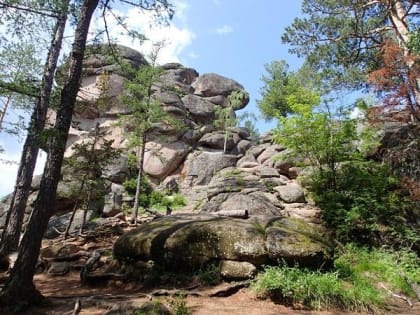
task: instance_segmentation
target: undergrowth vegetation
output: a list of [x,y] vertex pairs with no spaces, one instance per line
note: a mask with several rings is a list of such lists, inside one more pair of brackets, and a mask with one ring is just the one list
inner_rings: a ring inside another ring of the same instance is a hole
[[336,258],[333,269],[329,271],[310,270],[301,268],[297,266],[288,266],[284,264],[279,266],[267,266],[253,283],[252,287],[260,297],[270,297],[295,306],[313,309],[322,309],[337,308],[355,311],[374,311],[382,308],[390,292],[414,298],[415,294],[411,288],[410,283],[420,282],[420,275],[419,258],[415,253],[408,251],[401,251],[397,252],[377,249],[368,249],[349,245],[344,248],[343,253]]
[[312,174],[310,188],[314,200],[322,210],[322,219],[326,225],[334,230],[336,240],[341,243],[353,242],[361,245],[376,246],[387,245],[397,248],[418,245],[419,241],[419,236],[415,229],[414,223],[409,220],[415,218],[414,205],[399,189],[399,181],[390,172],[386,166],[372,161],[351,161],[342,164],[337,170],[334,179],[334,186],[330,187],[327,181],[329,177],[319,171]]
[[[185,197],[181,194],[177,193],[166,193],[161,191],[155,190],[153,188],[147,180],[143,180],[141,187],[141,192],[139,198],[139,206],[145,209],[148,208],[152,208],[159,211],[166,211],[168,206],[171,210],[175,210],[186,205],[186,201]],[[130,195],[134,195],[136,187],[136,179],[132,178],[132,179],[127,180],[122,184],[126,190]]]

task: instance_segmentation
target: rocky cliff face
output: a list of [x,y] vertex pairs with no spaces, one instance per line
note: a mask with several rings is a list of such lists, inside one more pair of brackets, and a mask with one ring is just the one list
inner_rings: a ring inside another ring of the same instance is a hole
[[[227,97],[234,91],[240,91],[247,95],[242,85],[234,80],[212,73],[200,75],[197,71],[179,64],[172,63],[161,66],[164,71],[154,88],[156,97],[165,111],[182,119],[188,128],[180,131],[159,123],[155,124],[145,146],[144,171],[156,189],[176,190],[185,195],[188,203],[181,213],[190,212],[206,216],[222,211],[239,210],[246,211],[253,218],[262,217],[267,228],[273,224],[269,217],[288,217],[313,226],[319,224],[319,209],[310,204],[304,190],[296,180],[300,170],[287,156],[287,149],[272,142],[269,135],[256,139],[251,138],[249,130],[238,127],[230,128],[225,153],[224,148],[225,133],[214,126],[216,106],[228,106]],[[126,127],[118,123],[121,116],[131,114],[122,101],[125,78],[118,66],[111,64],[105,56],[99,53],[93,53],[86,58],[84,65],[84,74],[66,149],[66,156],[72,156],[75,144],[87,142],[96,126],[105,134],[104,139],[113,140],[112,147],[123,150],[121,156],[109,166],[102,175],[106,180],[104,191],[105,196],[99,194],[90,207],[89,215],[96,213],[104,217],[119,215],[122,211],[123,203],[130,205],[131,199],[127,194],[122,184],[129,176]],[[57,215],[63,215],[52,218],[50,225],[61,231],[68,220],[69,214],[78,197],[73,188],[78,186],[71,171],[63,170],[63,179],[58,188]],[[124,60],[138,68],[147,63],[141,54],[126,47],[118,47],[119,53]],[[293,253],[288,256],[299,256],[306,250],[299,251],[299,237],[293,237]],[[316,242],[316,251],[308,254],[318,257],[323,250]],[[31,198],[35,199],[38,182],[35,178]],[[246,96],[236,110],[244,108],[249,100]],[[46,236],[51,237],[58,235],[50,228]],[[258,238],[264,248],[267,239],[263,236]],[[255,220],[243,229],[248,230],[255,225]],[[272,253],[264,249],[263,257],[269,257]],[[281,252],[287,249],[287,244],[282,247],[275,252]],[[101,92],[106,85],[106,98]],[[196,224],[204,224],[202,218]],[[276,237],[283,235],[280,230]],[[309,242],[305,239],[306,248]]]
[[[155,95],[164,110],[171,114],[183,119],[188,127],[181,131],[169,128],[157,123],[147,141],[144,165],[144,170],[150,180],[158,189],[169,188],[178,190],[188,198],[188,205],[185,210],[194,210],[198,212],[213,212],[238,209],[247,210],[251,214],[290,215],[306,218],[310,221],[317,222],[317,210],[308,204],[303,189],[295,180],[299,170],[287,156],[287,150],[283,147],[272,143],[269,134],[259,139],[251,139],[249,130],[240,127],[230,128],[227,144],[227,153],[223,152],[225,133],[214,126],[216,105],[226,106],[228,96],[234,91],[241,91],[247,95],[242,85],[234,80],[212,73],[199,75],[196,70],[172,63],[161,66],[164,70],[160,80],[155,86]],[[84,66],[84,73],[73,123],[67,144],[66,155],[71,156],[75,144],[87,141],[91,130],[97,125],[106,133],[105,138],[113,141],[113,148],[124,149],[119,159],[109,167],[104,175],[109,182],[108,195],[105,200],[106,208],[113,207],[119,208],[121,205],[112,205],[116,195],[124,195],[124,189],[121,185],[128,175],[127,146],[127,134],[119,123],[121,115],[130,115],[122,100],[125,79],[121,74],[117,66],[108,64],[107,60],[102,54],[94,54],[87,57]],[[120,47],[119,51],[123,59],[138,67],[147,63],[142,55],[126,47]],[[107,87],[106,103],[99,106],[97,101],[105,79]],[[116,215],[118,209],[106,209],[105,215],[109,214]],[[245,97],[239,109],[245,108],[249,100]]]

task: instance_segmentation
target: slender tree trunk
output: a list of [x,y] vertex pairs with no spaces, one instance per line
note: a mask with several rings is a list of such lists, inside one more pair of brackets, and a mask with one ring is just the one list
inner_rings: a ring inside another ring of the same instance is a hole
[[40,96],[33,111],[27,135],[23,148],[14,191],[13,196],[6,219],[6,227],[3,231],[0,250],[0,256],[7,255],[12,251],[17,250],[25,210],[34,171],[39,150],[40,135],[43,130],[45,123],[47,111],[50,103],[50,99],[56,67],[61,49],[67,16],[69,0],[63,2],[62,13],[56,23],[54,31],[54,37],[51,44],[44,70],[41,86]]
[[99,0],[84,0],[81,6],[80,14],[75,33],[75,37],[71,52],[68,78],[61,92],[61,98],[60,107],[58,111],[55,126],[56,134],[49,144],[48,158],[41,181],[40,188],[29,223],[20,245],[17,259],[0,297],[0,306],[14,306],[18,304],[28,307],[40,301],[42,296],[36,289],[33,283],[33,278],[42,240],[43,235],[47,227],[48,221],[54,210],[54,202],[62,164],[68,132],[70,126],[82,71],[82,65],[90,22]]
[[139,160],[139,169],[137,178],[136,189],[134,205],[132,211],[132,217],[131,219],[132,223],[137,224],[137,221],[139,202],[141,190],[141,187],[143,179],[143,167],[145,151],[146,139],[146,132],[144,132],[142,136],[142,143],[140,155]]
[[[97,143],[99,139],[99,123],[96,123],[95,130],[94,139],[91,145],[89,150],[90,154],[87,163],[88,173],[90,170],[93,166],[94,160],[94,150]],[[64,234],[65,240],[69,236],[69,232],[77,210],[79,203],[79,199],[75,204],[73,208],[72,214]],[[79,190],[79,196],[82,196],[82,202],[83,200],[83,192],[84,188],[90,174],[85,174],[82,179]],[[82,233],[86,218],[87,208],[84,208],[84,213],[82,225],[79,231],[79,235]],[[88,187],[88,192],[87,197],[86,204],[89,204],[91,196],[92,187]],[[90,177],[95,176],[94,174]]]

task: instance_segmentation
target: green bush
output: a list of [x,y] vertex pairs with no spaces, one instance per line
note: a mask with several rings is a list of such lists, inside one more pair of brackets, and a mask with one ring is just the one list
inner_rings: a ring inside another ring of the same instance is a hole
[[407,250],[394,251],[362,248],[357,247],[352,244],[345,246],[345,252],[336,259],[334,265],[341,278],[357,283],[369,282],[370,283],[382,283],[382,289],[386,288],[394,292],[405,295],[414,296],[410,283],[420,283],[420,259],[414,252]]
[[373,245],[392,244],[400,246],[406,246],[418,241],[414,229],[410,227],[408,218],[412,205],[407,198],[398,194],[396,190],[398,181],[391,176],[386,166],[373,162],[352,161],[342,165],[337,171],[334,188],[330,187],[329,181],[331,177],[325,172],[317,172],[312,175],[310,189],[313,193],[313,198],[322,210],[322,217],[325,224],[335,230],[337,240],[344,243],[353,242],[365,245]]
[[389,295],[389,291],[406,296],[415,296],[410,284],[413,283],[418,285],[420,281],[420,261],[416,253],[406,249],[397,251],[361,248],[352,244],[343,247],[343,253],[334,261],[334,270],[325,272],[315,271],[287,266],[266,267],[253,283],[252,288],[261,296],[268,296],[279,299],[294,305],[302,305],[311,309],[321,309],[338,308],[355,311],[377,309],[383,307],[385,298]]
[[348,283],[341,280],[337,272],[328,272],[312,271],[295,267],[282,266],[280,267],[266,267],[263,273],[259,275],[253,285],[253,289],[260,295],[268,295],[282,299],[285,302],[295,305],[301,304],[305,307],[311,309],[321,309],[338,308],[350,310],[365,310],[370,309],[372,305],[380,305],[383,299],[379,292],[367,283],[359,284]]

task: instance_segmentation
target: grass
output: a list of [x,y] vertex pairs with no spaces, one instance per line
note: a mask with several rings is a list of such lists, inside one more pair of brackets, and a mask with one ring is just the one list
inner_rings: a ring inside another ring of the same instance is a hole
[[373,305],[381,304],[383,300],[382,296],[370,286],[366,286],[361,284],[356,286],[341,280],[337,272],[328,272],[312,271],[295,267],[282,266],[280,267],[266,267],[264,273],[259,276],[253,285],[253,289],[257,292],[259,296],[270,296],[279,298],[285,302],[294,305],[302,304],[305,308],[321,310],[320,309],[338,308],[350,310],[368,310]]
[[390,289],[394,293],[412,296],[414,295],[408,282],[420,283],[420,275],[419,259],[415,253],[408,251],[391,252],[386,250],[359,248],[349,245],[335,261],[333,270],[325,272],[304,269],[297,266],[291,267],[286,265],[265,267],[264,271],[257,277],[252,286],[255,292],[262,297],[278,298],[287,303],[304,306],[309,309],[325,309],[338,308],[353,311],[369,311],[382,308],[384,304]]

